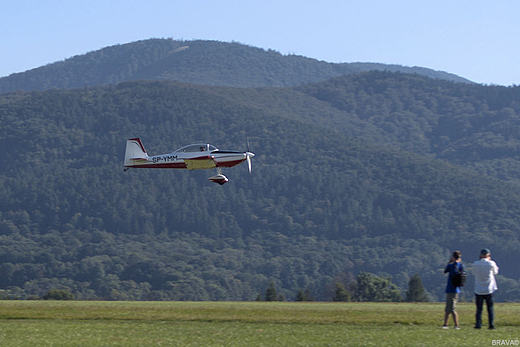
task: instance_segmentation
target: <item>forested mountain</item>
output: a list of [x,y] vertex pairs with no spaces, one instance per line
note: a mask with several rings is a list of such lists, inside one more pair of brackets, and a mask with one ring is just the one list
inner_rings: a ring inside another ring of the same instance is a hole
[[[390,276],[402,290],[417,272],[432,297],[441,299],[446,280],[442,272],[451,251],[461,249],[465,263],[473,260],[482,247],[490,247],[501,269],[498,300],[520,300],[520,269],[516,266],[520,240],[520,188],[515,177],[516,153],[505,149],[515,148],[519,130],[518,89],[476,86],[396,73],[370,72],[292,88],[263,88],[247,89],[203,86],[177,82],[129,82],[116,85],[76,89],[9,93],[0,95],[0,145],[4,150],[0,160],[0,287],[17,294],[41,296],[53,288],[66,289],[83,299],[252,300],[272,282],[291,300],[298,291],[309,289],[317,299],[330,301],[335,282],[362,271]],[[202,139],[224,149],[241,149],[249,137],[255,156],[251,176],[243,165],[224,171],[231,181],[222,187],[208,182],[209,171],[122,170],[125,139],[140,136],[151,155],[167,152]],[[503,180],[493,170],[495,161],[509,168]],[[472,284],[469,278],[466,296],[471,297]],[[486,154],[473,158],[469,153]]]
[[223,88],[212,90],[219,95],[232,98],[237,102],[246,103],[292,119],[301,120],[314,125],[338,130],[347,135],[385,146],[389,145],[423,155],[427,155],[469,168],[485,175],[520,183],[520,87],[486,86],[475,84],[464,84],[441,80],[434,80],[417,75],[382,72],[368,72],[339,77],[323,82],[305,85],[297,88],[245,89],[229,93]]
[[265,50],[237,43],[230,43],[211,41],[188,41],[165,39],[152,39],[121,45],[116,45],[24,72],[0,78],[0,93],[18,90],[39,90],[57,88],[70,88],[111,84],[134,80],[173,80],[208,85],[243,87],[252,87],[295,86],[310,82],[323,81],[333,77],[365,71],[376,70],[399,71],[460,82],[470,82],[465,79],[449,73],[418,67],[409,67],[371,63],[342,63],[334,64],[294,55],[285,56],[272,50]]

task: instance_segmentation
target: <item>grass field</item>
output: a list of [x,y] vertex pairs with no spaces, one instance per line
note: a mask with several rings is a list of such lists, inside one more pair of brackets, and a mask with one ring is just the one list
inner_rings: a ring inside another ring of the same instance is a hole
[[[69,301],[0,301],[0,346],[202,346],[492,346],[506,343],[519,345],[520,335],[520,304],[495,304],[497,330],[490,331],[486,329],[474,330],[474,304],[459,304],[458,309],[461,319],[462,330],[441,330],[444,305],[439,303],[418,304],[406,303],[286,303],[246,302],[91,302]],[[488,320],[485,314],[484,323]]]

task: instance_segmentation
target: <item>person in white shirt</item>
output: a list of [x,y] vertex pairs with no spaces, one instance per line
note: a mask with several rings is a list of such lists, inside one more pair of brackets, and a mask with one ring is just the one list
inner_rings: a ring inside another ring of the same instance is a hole
[[494,324],[494,312],[492,294],[498,289],[495,277],[499,270],[497,265],[491,258],[489,249],[482,249],[480,253],[480,260],[473,262],[473,271],[475,278],[475,287],[474,291],[476,300],[476,305],[477,309],[476,314],[476,323],[475,328],[480,329],[482,325],[482,318],[483,302],[486,301],[488,316],[489,329],[495,329]]

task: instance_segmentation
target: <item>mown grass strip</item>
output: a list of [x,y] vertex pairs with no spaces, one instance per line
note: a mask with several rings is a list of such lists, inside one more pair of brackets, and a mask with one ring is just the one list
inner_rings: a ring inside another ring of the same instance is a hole
[[474,304],[460,304],[459,309],[463,329],[459,332],[452,329],[445,331],[440,329],[443,316],[443,304],[377,303],[268,303],[246,302],[116,302],[0,301],[0,346],[445,346],[488,346],[495,340],[520,340],[520,304],[496,304],[498,331],[473,330]]

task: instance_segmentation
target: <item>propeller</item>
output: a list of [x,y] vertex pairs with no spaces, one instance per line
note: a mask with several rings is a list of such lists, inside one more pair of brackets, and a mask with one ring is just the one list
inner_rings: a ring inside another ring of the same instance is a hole
[[247,152],[245,153],[248,166],[248,172],[251,173],[252,169],[252,167],[251,158],[255,156],[255,154],[250,151],[250,148],[249,139],[247,139]]
[[255,154],[251,152],[247,151],[249,152],[246,152],[246,158],[248,166],[248,171],[250,174],[252,169],[251,158],[255,156]]

